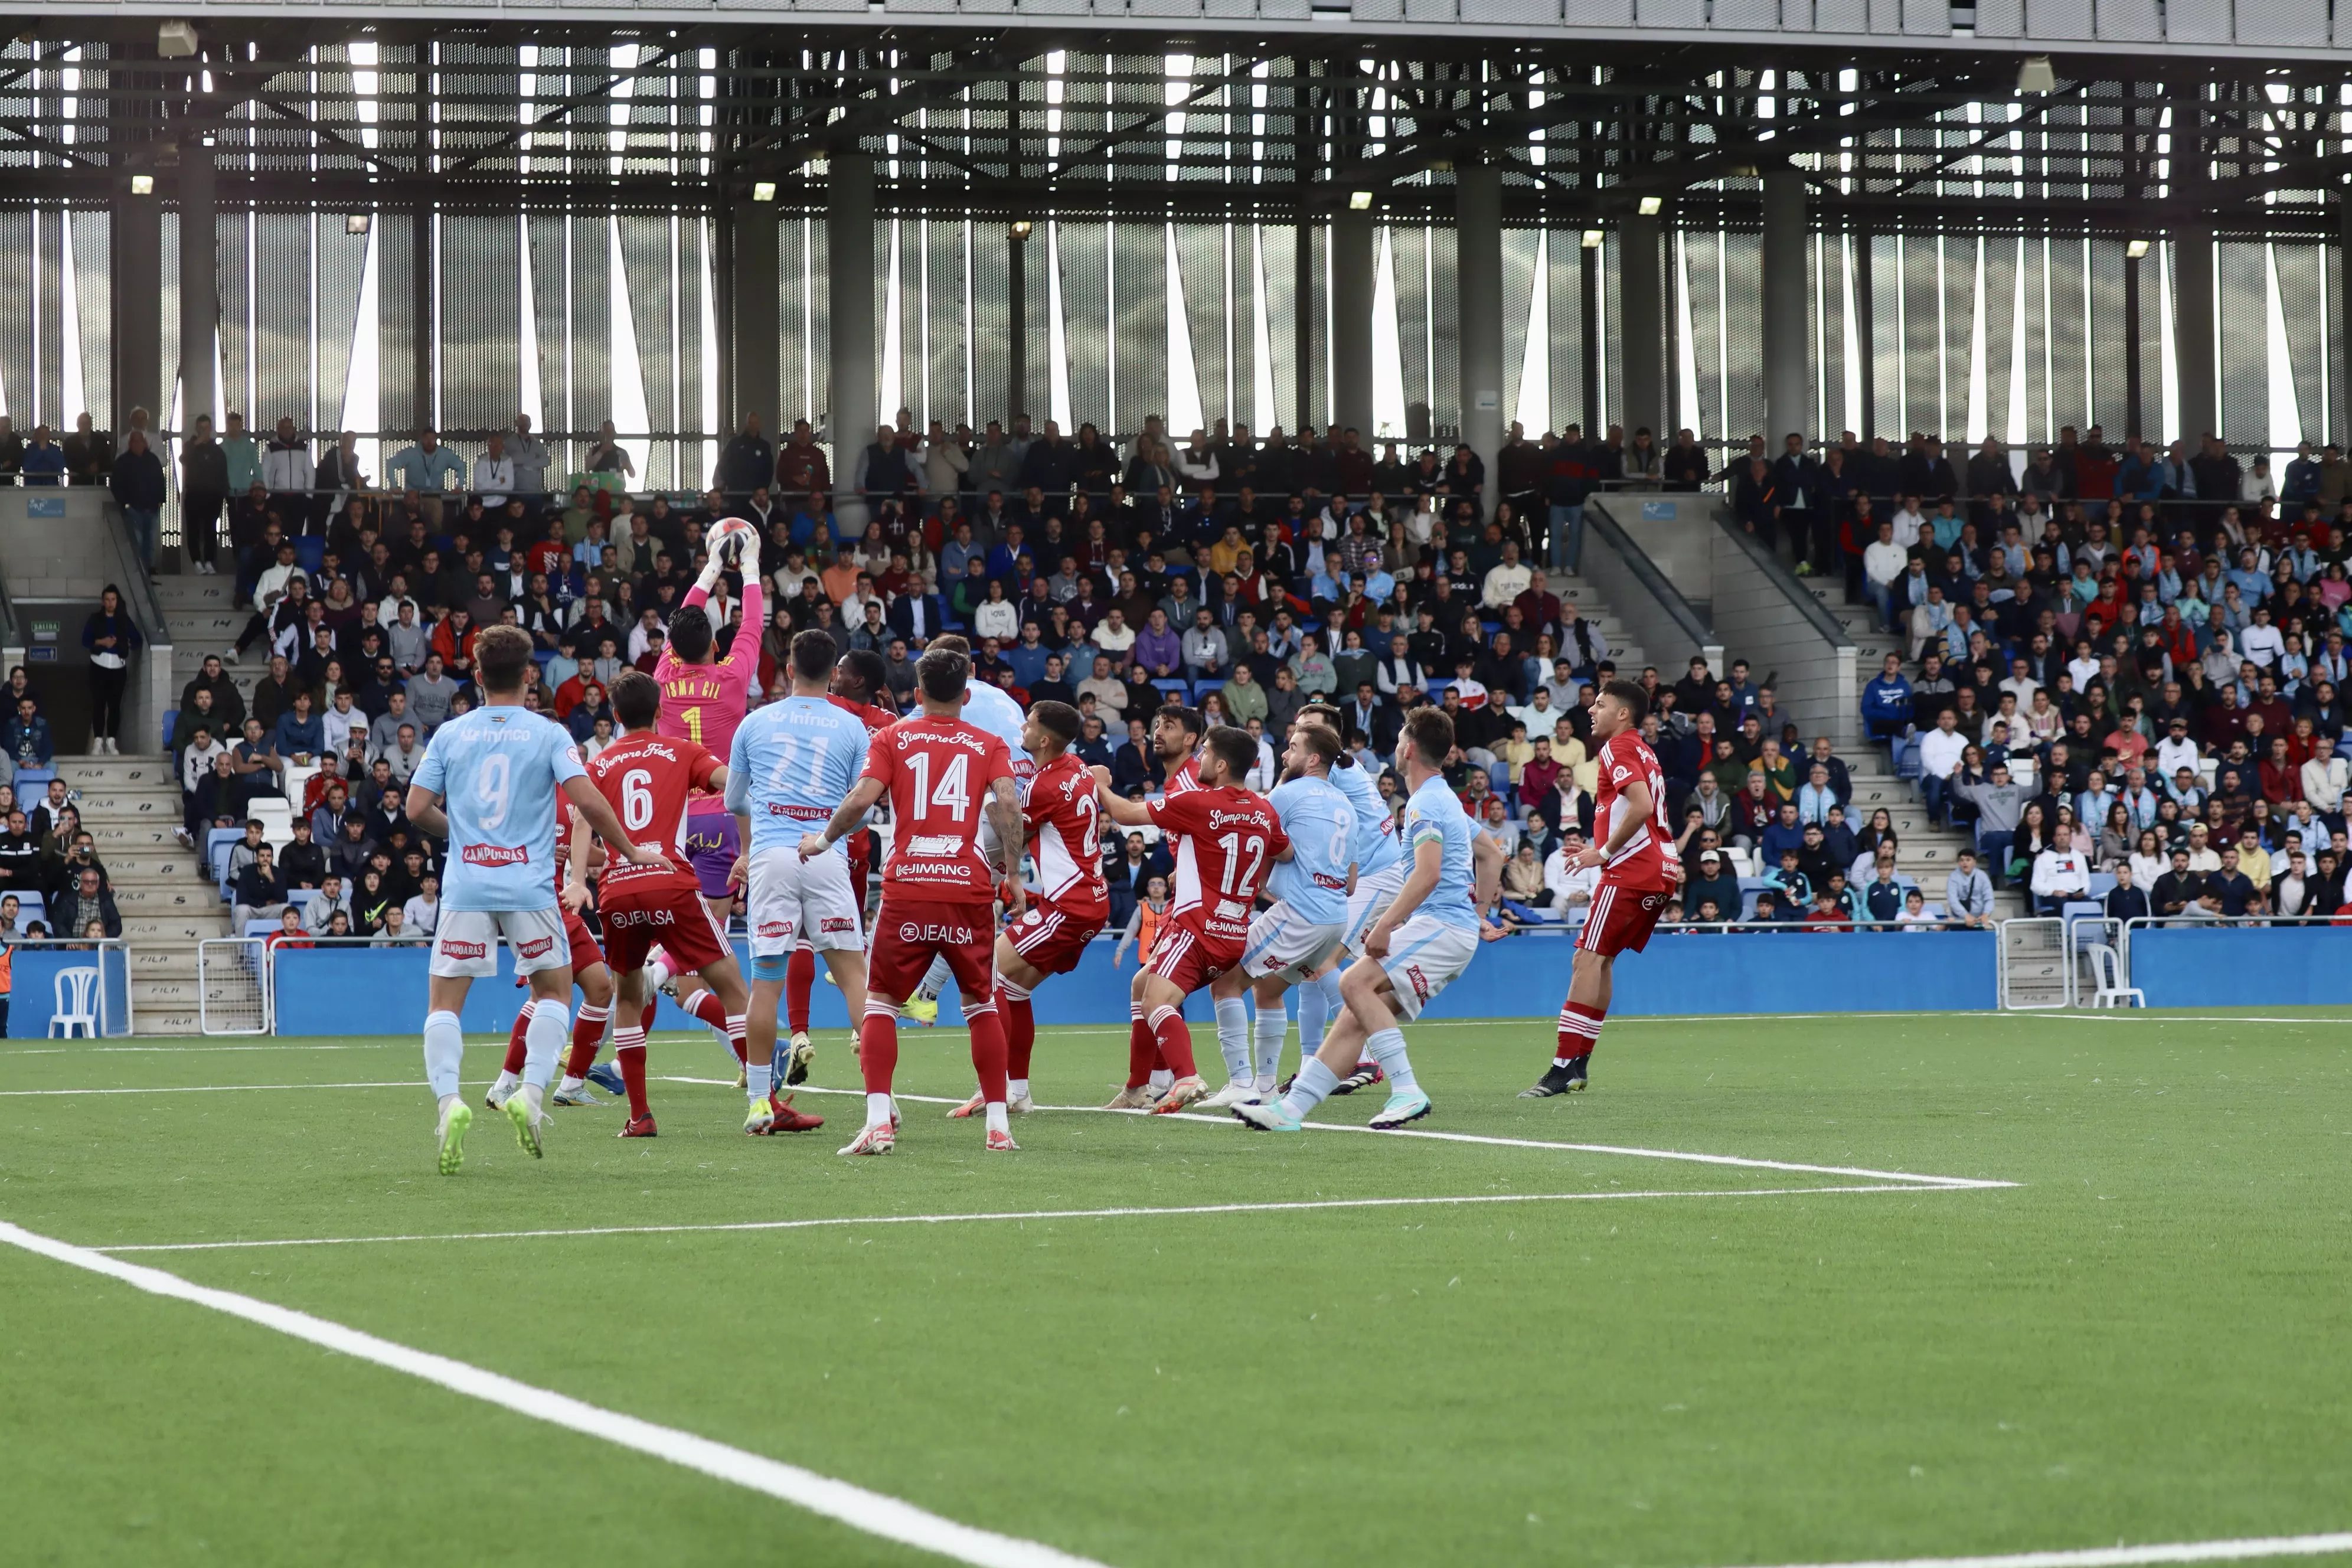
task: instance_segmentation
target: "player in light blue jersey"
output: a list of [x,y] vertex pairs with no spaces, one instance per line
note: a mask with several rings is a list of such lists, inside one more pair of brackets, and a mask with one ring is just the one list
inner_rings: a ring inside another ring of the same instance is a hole
[[1370,1125],[1382,1130],[1401,1127],[1430,1114],[1431,1100],[1418,1086],[1398,1023],[1411,1020],[1468,965],[1481,940],[1480,911],[1496,898],[1503,856],[1491,837],[1477,832],[1439,771],[1454,746],[1454,725],[1442,710],[1424,706],[1410,715],[1396,752],[1411,789],[1404,825],[1412,868],[1395,899],[1365,931],[1360,957],[1340,977],[1346,1010],[1329,1032],[1318,1055],[1304,1062],[1287,1094],[1280,1101],[1237,1104],[1234,1112],[1247,1124],[1262,1131],[1294,1131],[1360,1059],[1360,1047],[1381,1066],[1391,1085],[1391,1098]]
[[[1284,999],[1286,989],[1326,970],[1339,948],[1355,858],[1357,819],[1352,805],[1330,777],[1341,747],[1336,732],[1322,724],[1295,723],[1283,759],[1287,777],[1268,796],[1291,847],[1272,868],[1266,889],[1274,902],[1252,921],[1242,962],[1212,983],[1220,1045],[1229,1070],[1229,1084],[1203,1103],[1213,1110],[1254,1102],[1272,1095],[1287,1020]],[[1244,994],[1254,986],[1257,1007],[1255,1058]]]
[[[803,861],[798,851],[803,836],[827,824],[863,774],[869,734],[863,720],[827,697],[838,647],[830,634],[813,628],[797,634],[790,647],[792,695],[751,712],[734,734],[725,800],[745,849],[729,879],[746,888],[753,979],[747,1021],[747,1090],[756,1100],[767,1099],[773,1071],[778,1018],[792,953],[804,944],[822,955],[855,1020],[865,1016],[866,973],[862,890],[853,886],[845,847],[836,842],[828,853]],[[797,1036],[788,1068],[804,1070],[814,1048]]]
[[485,704],[437,729],[406,793],[405,813],[418,830],[446,841],[439,921],[432,947],[423,1046],[428,1079],[439,1103],[439,1169],[447,1175],[459,1170],[471,1112],[457,1098],[463,1043],[459,1014],[473,979],[496,973],[499,938],[513,950],[516,973],[528,976],[534,1006],[528,1028],[522,1092],[510,1096],[503,1106],[526,1152],[539,1157],[545,1091],[570,1032],[569,1003],[572,982],[555,855],[560,793],[621,858],[640,865],[661,865],[659,851],[634,845],[609,805],[590,783],[570,733],[522,707],[524,678],[532,658],[531,639],[517,627],[493,626],[481,633],[475,651]]
[[[1395,815],[1380,793],[1375,777],[1345,751],[1344,746],[1330,773],[1330,781],[1347,795],[1358,817],[1353,850],[1357,868],[1348,891],[1343,942],[1318,972],[1298,986],[1301,1060],[1319,1051],[1328,1020],[1342,1011],[1338,973],[1349,952],[1360,943],[1363,933],[1393,900],[1411,867],[1398,837]],[[1367,1058],[1342,1079],[1335,1093],[1342,1096],[1381,1081],[1384,1074],[1378,1063]],[[1336,706],[1314,701],[1302,707],[1299,721],[1320,724],[1343,738],[1344,716]]]
[[[1024,803],[1038,766],[1024,742],[1026,712],[1007,692],[974,676],[967,684],[961,720],[1003,741],[1009,751],[1017,791]],[[937,1021],[938,998],[952,979],[945,957],[936,958],[913,994],[903,1004],[902,1017],[927,1026]],[[969,659],[977,658],[968,640],[953,633],[932,638],[929,646],[961,653]],[[981,819],[980,852],[993,858],[999,852],[992,826],[984,813]],[[1019,861],[1023,851],[1014,847],[1009,860]]]

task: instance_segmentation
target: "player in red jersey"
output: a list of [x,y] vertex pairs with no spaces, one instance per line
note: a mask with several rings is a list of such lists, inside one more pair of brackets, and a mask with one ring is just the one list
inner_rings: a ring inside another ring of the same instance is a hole
[[[1106,1109],[1150,1109],[1162,1114],[1178,1110],[1208,1094],[1196,1068],[1182,1010],[1183,999],[1242,961],[1256,897],[1273,863],[1289,855],[1289,844],[1269,801],[1239,784],[1257,761],[1257,741],[1244,731],[1220,725],[1210,730],[1195,767],[1195,787],[1149,802],[1132,802],[1098,785],[1104,813],[1123,826],[1159,826],[1172,842],[1177,888],[1154,949],[1137,977],[1150,1042],[1131,1038],[1128,1085]],[[1176,1079],[1156,1102],[1147,1097],[1153,1057],[1152,1044]]]
[[[573,1016],[565,1075],[548,1100],[551,1105],[567,1107],[603,1104],[589,1091],[585,1080],[604,1037],[615,994],[614,977],[593,931],[584,921],[580,908],[562,900],[573,831],[573,811],[559,804],[554,856],[555,879],[574,979],[582,993],[582,1004]],[[513,1023],[501,1073],[485,1095],[485,1105],[498,1110],[521,1084],[527,1055],[526,1032],[538,1005],[535,998],[526,997]],[[602,844],[590,835],[592,866],[603,862]],[[610,1089],[613,1081],[600,1074],[598,1081]],[[517,986],[527,984],[527,976],[516,976]]]
[[[1172,702],[1159,709],[1151,721],[1149,738],[1164,773],[1163,795],[1176,798],[1198,787],[1198,752],[1207,722],[1197,710]],[[1148,1008],[1144,1002],[1145,975],[1141,965],[1130,986],[1130,1051],[1150,1051],[1154,1062],[1138,1104],[1148,1105],[1165,1093],[1174,1079],[1157,1045],[1147,1020]],[[1178,837],[1171,832],[1163,840],[1172,861],[1178,847]]]
[[[1043,700],[1029,710],[1022,744],[1038,765],[1022,808],[1038,873],[1033,903],[995,939],[996,999],[1008,1040],[1006,1109],[1010,1114],[1031,1111],[1029,1069],[1035,1033],[1031,996],[1046,977],[1072,971],[1108,918],[1108,899],[1102,870],[1097,783],[1091,770],[1067,750],[1080,733],[1082,721],[1077,710],[1059,701]],[[969,1118],[985,1109],[984,1091],[947,1114],[951,1118]]]
[[[811,999],[816,974],[815,950],[805,942],[794,950],[787,966],[784,991],[789,1043],[777,1064],[777,1082],[796,1085],[803,1080],[814,1051],[809,1037]],[[898,720],[893,709],[873,705],[877,698],[888,700],[886,670],[879,655],[859,648],[844,655],[835,665],[831,680],[830,700],[863,721],[871,737]],[[851,884],[862,905],[873,863],[875,835],[863,827],[850,836],[846,846]]]
[[1009,911],[1017,918],[1024,904],[1018,854],[1023,816],[1006,742],[960,719],[971,662],[961,653],[932,647],[916,664],[921,711],[873,737],[864,773],[822,832],[804,836],[800,851],[803,860],[823,853],[856,828],[869,808],[887,794],[894,829],[869,962],[869,991],[857,1048],[867,1100],[866,1126],[842,1154],[882,1154],[893,1150],[898,1118],[890,1093],[898,1054],[898,1013],[936,957],[946,957],[959,986],[986,1112],[988,1150],[1013,1150],[1005,1112],[1007,1040],[991,993],[992,904],[999,890],[998,878],[979,847],[982,814],[991,819],[1007,861],[1001,887]]
[[1613,958],[1622,951],[1642,951],[1683,874],[1673,852],[1659,763],[1638,731],[1648,707],[1645,694],[1634,681],[1611,679],[1590,709],[1599,761],[1594,842],[1572,859],[1572,869],[1601,866],[1601,878],[1576,947],[1571,984],[1559,1020],[1558,1051],[1548,1071],[1521,1098],[1547,1098],[1586,1089],[1590,1055],[1595,1047],[1612,999]]
[[[731,948],[709,916],[681,845],[693,794],[724,790],[727,768],[698,744],[656,734],[661,688],[641,672],[626,670],[614,680],[610,696],[625,734],[588,763],[588,779],[625,823],[665,858],[650,866],[607,864],[598,889],[610,964],[620,975],[614,1052],[631,1110],[622,1137],[656,1136],[646,1090],[646,1030],[651,994],[643,968],[656,938],[677,961],[696,971],[728,1009],[735,1037],[745,1009],[745,988]],[[772,1121],[763,1096],[745,1122],[747,1132],[766,1132]],[[585,900],[585,868],[572,867],[565,902]]]

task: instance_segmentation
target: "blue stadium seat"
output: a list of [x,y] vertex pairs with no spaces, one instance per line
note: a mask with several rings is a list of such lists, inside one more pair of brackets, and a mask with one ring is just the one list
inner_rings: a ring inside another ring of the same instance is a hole
[[32,799],[36,795],[46,792],[47,784],[58,775],[54,768],[19,768],[15,776],[19,800]]
[[316,574],[321,569],[326,542],[322,536],[299,535],[290,540],[296,552],[297,563],[306,573]]
[[176,725],[177,710],[164,713],[162,724],[162,744],[167,752],[172,748]]

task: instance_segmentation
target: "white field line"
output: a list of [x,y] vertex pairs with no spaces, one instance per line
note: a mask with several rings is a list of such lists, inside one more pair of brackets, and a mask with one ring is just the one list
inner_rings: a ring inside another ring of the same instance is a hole
[[2275,1537],[2233,1539],[2105,1548],[2047,1551],[2001,1555],[1906,1559],[1787,1565],[1783,1568],[2133,1568],[2137,1565],[2241,1561],[2352,1552],[2352,1531]]
[[154,1296],[191,1302],[335,1352],[400,1372],[462,1394],[767,1495],[880,1538],[984,1568],[1104,1568],[1100,1563],[1048,1546],[961,1524],[894,1498],[698,1436],[591,1405],[474,1365],[399,1344],[330,1321],[229,1291],[201,1286],[163,1271],[114,1258],[0,1222],[0,1242],[125,1283]]
[[[1307,1131],[1379,1134],[1383,1137],[1459,1142],[1478,1145],[1602,1154],[1807,1174],[1843,1176],[1878,1182],[1959,1190],[1990,1190],[2018,1186],[2011,1182],[1814,1164],[1651,1148],[1511,1138],[1417,1129],[1380,1130],[1345,1123],[1307,1122]],[[1099,1106],[1040,1106],[1039,1110],[1146,1117],[1154,1113],[1144,1110],[1112,1111]],[[1238,1128],[1240,1123],[1230,1118],[1181,1111],[1165,1119]],[[919,1103],[962,1104],[963,1100],[923,1095],[897,1095],[898,1099]],[[862,1096],[864,1091],[803,1085],[793,1092]],[[716,1085],[723,1080],[693,1078],[669,1078],[666,1081]]]
[[824,1217],[774,1221],[628,1226],[472,1233],[396,1235],[109,1246],[90,1249],[110,1255],[159,1252],[192,1252],[394,1243],[591,1237],[613,1236],[788,1231],[806,1229],[1149,1217],[1171,1217],[1340,1210],[1686,1198],[1765,1197],[1901,1192],[1916,1193],[1962,1190],[1894,1184],[1753,1189],[1624,1191],[1393,1197],[1059,1210]]
[[[1417,1129],[1381,1130],[1351,1124],[1310,1122],[1311,1131],[1380,1134],[1384,1137],[1620,1156],[1806,1174],[1839,1176],[1930,1188],[1984,1190],[2014,1187],[2018,1183],[1788,1162],[1690,1152],[1493,1136]],[[377,1089],[425,1088],[421,1080],[299,1084],[256,1084],[0,1090],[0,1098]],[[1149,1111],[1107,1111],[1103,1107],[1043,1106],[1041,1111],[1142,1116]],[[729,1080],[677,1075],[656,1075],[656,1081],[733,1088]],[[1227,1118],[1186,1112],[1168,1120],[1223,1126],[1238,1126]],[[863,1094],[863,1090],[802,1085],[794,1092],[848,1096]],[[896,1098],[918,1103],[961,1104],[956,1098],[908,1094]]]

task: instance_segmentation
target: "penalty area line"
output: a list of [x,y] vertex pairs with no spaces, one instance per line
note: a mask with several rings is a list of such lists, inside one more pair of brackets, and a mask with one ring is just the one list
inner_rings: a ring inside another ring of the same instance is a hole
[[1345,1210],[1689,1198],[1770,1197],[1881,1193],[1926,1193],[1963,1190],[1894,1184],[1746,1189],[1610,1191],[1576,1193],[1433,1195],[1080,1209],[817,1217],[789,1220],[644,1225],[469,1233],[394,1235],[108,1246],[89,1249],[110,1256],[155,1252],[190,1252],[398,1243],[570,1238],[614,1236],[789,1231],[823,1228],[1171,1217]]
[[[1376,1129],[1363,1125],[1311,1121],[1305,1124],[1307,1131],[1376,1134],[1381,1137],[1630,1157],[1801,1174],[1827,1175],[1915,1186],[1922,1190],[1995,1190],[2019,1186],[2013,1182],[1816,1164],[1692,1152],[1473,1134],[1416,1128]],[[1149,1117],[1156,1113],[1145,1110],[1116,1110],[1096,1106],[1039,1106],[1039,1111]],[[1233,1118],[1193,1112],[1176,1112],[1161,1119],[1237,1128],[1240,1123]],[[864,1091],[802,1084],[793,1092],[862,1096]],[[903,1094],[894,1097],[913,1102],[960,1105],[965,1101],[945,1097]],[[710,1086],[723,1080],[678,1077],[662,1080]]]
[[1785,1568],[2135,1568],[2138,1565],[2241,1561],[2352,1552],[2352,1531],[2288,1536],[2245,1538],[2104,1548],[2046,1551],[1999,1555],[1917,1558],[1781,1565]]
[[604,1408],[459,1361],[405,1346],[336,1322],[235,1292],[200,1286],[161,1270],[113,1258],[0,1222],[0,1243],[124,1283],[151,1295],[195,1304],[323,1348],[412,1376],[476,1400],[652,1457],[781,1500],[875,1536],[983,1568],[1104,1568],[1099,1563],[1038,1542],[965,1525],[893,1497],[680,1430]]

